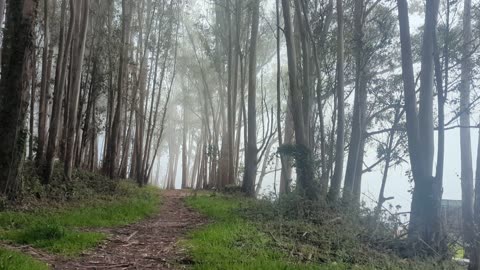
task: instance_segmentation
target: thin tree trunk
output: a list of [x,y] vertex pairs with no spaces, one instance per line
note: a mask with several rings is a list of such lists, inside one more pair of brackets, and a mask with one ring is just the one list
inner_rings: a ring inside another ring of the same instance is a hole
[[[182,189],[186,189],[188,186],[187,182],[188,180],[188,174],[187,153],[187,135],[188,131],[187,122],[186,105],[184,102],[183,115],[183,120],[182,141]],[[185,95],[184,98],[185,100]]]
[[[30,161],[33,161],[34,155],[34,126],[35,98],[36,93],[37,75],[37,57],[36,52],[37,51],[33,50],[32,63],[32,68],[33,68],[32,72],[31,83],[30,104],[29,128],[29,154],[28,156]],[[5,9],[0,9],[3,10]]]
[[337,0],[337,19],[338,23],[337,44],[337,87],[337,96],[336,94],[337,102],[337,128],[336,133],[337,135],[335,149],[335,168],[328,197],[331,202],[336,202],[340,195],[340,189],[343,176],[344,154],[345,138],[345,114],[344,91],[344,29],[343,6],[343,0]]
[[48,74],[51,73],[47,70],[49,66],[48,64],[49,52],[48,48],[49,46],[49,35],[50,37],[49,28],[49,7],[49,0],[43,0],[44,10],[44,21],[43,28],[44,36],[42,62],[42,73],[40,93],[39,112],[38,139],[37,160],[38,164],[42,164],[44,157],[44,147],[46,143],[46,137],[47,113],[47,105],[48,87],[49,81]]
[[[278,142],[280,148],[283,144],[282,129],[281,116],[281,112],[282,108],[281,103],[281,65],[280,28],[280,0],[276,0],[276,21],[277,25],[276,30],[277,38],[276,42],[277,56],[277,72],[276,76],[277,104],[277,122]],[[287,158],[284,154],[280,154],[281,166],[281,170],[280,190],[279,188],[280,194],[286,194],[289,190],[289,186],[287,178]]]
[[[480,236],[477,232],[474,236],[473,246],[471,250],[470,257],[470,263],[467,270],[480,270]],[[480,188],[475,188],[474,212],[474,220],[476,227],[475,227],[478,231],[478,224],[480,224]],[[475,185],[476,187],[480,187],[480,132],[478,138],[477,155],[476,166]]]
[[252,27],[250,43],[249,68],[248,100],[248,140],[245,158],[245,175],[242,189],[248,196],[255,197],[255,184],[257,169],[257,139],[256,135],[257,130],[256,117],[256,84],[257,62],[257,45],[259,22],[259,0],[255,0],[252,9]]

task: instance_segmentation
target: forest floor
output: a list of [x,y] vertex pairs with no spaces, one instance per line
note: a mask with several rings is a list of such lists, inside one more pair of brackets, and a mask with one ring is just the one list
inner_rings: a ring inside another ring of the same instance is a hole
[[[178,241],[185,236],[187,232],[205,224],[207,219],[184,205],[183,198],[188,195],[188,191],[165,191],[161,193],[162,203],[160,211],[152,217],[137,223],[123,227],[111,229],[107,228],[94,230],[109,235],[105,242],[95,249],[87,252],[77,258],[71,259],[59,257],[48,257],[46,261],[54,269],[133,269],[164,269],[179,268],[190,263],[185,249],[178,245]],[[45,260],[44,254],[40,254],[37,258]]]
[[[387,249],[372,248],[374,241],[364,242],[359,223],[349,221],[347,216],[336,218],[338,213],[325,209],[315,209],[292,197],[285,198],[275,203],[268,200],[252,200],[242,196],[203,192],[181,191],[161,191],[148,189],[136,189],[136,198],[145,197],[149,203],[143,205],[133,200],[129,205],[138,204],[129,211],[121,211],[118,207],[111,211],[114,216],[104,217],[106,222],[99,222],[104,218],[89,207],[79,211],[84,214],[90,212],[89,220],[98,219],[94,222],[87,220],[83,226],[68,228],[68,223],[80,225],[79,219],[72,223],[67,214],[59,223],[67,229],[66,234],[57,239],[50,227],[42,225],[42,230],[26,228],[27,232],[42,232],[41,237],[52,238],[50,242],[35,241],[28,243],[10,242],[0,241],[0,270],[36,270],[59,269],[77,270],[138,269],[257,270],[283,269],[288,270],[346,270],[350,269],[363,270],[383,269],[402,270],[464,269],[458,265],[445,262],[401,259]],[[90,245],[80,245],[83,234],[104,236],[98,241],[92,241]],[[128,213],[138,213],[149,206],[148,215],[128,218]],[[52,249],[53,243],[61,244],[63,249]],[[307,219],[298,214],[299,210],[303,213],[309,213]],[[67,252],[72,246],[81,252]],[[119,224],[117,218],[124,220],[123,225]],[[48,243],[41,247],[38,243]],[[70,233],[76,229],[78,234]],[[336,222],[334,227],[331,220]]]
[[[42,241],[19,242],[15,237],[0,241],[0,270],[27,270],[66,269],[71,270],[80,269],[184,269],[192,262],[180,240],[185,238],[187,233],[203,225],[207,222],[206,218],[197,212],[186,207],[184,200],[188,195],[189,191],[165,191],[159,192],[154,189],[134,189],[139,199],[140,203],[134,199],[125,199],[119,204],[120,208],[115,208],[108,203],[96,202],[98,212],[90,215],[84,214],[95,212],[94,208],[74,208],[79,212],[74,214],[71,210],[65,211],[67,218],[61,214],[55,219],[60,220],[60,224],[72,223],[79,226],[60,228],[68,232],[65,240],[63,233],[57,238],[57,227],[52,228],[47,225],[42,225],[40,230],[27,227],[25,231],[32,231],[37,239],[48,238],[46,242]],[[138,214],[132,217],[122,207],[135,209],[139,212],[151,213],[145,219]],[[93,235],[99,237],[86,245],[82,243],[82,235]],[[12,231],[11,235],[29,235],[33,233],[27,233]],[[69,222],[71,216],[75,216],[84,221]],[[0,215],[0,220],[9,219]],[[157,210],[150,209],[154,205]],[[7,235],[9,231],[2,232]]]

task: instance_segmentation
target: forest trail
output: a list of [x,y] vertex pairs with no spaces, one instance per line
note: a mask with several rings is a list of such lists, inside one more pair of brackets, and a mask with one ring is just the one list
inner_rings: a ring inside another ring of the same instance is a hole
[[177,245],[179,240],[186,236],[186,233],[206,223],[206,219],[196,212],[186,207],[183,199],[190,193],[186,191],[163,191],[162,196],[162,203],[160,211],[154,216],[141,222],[123,227],[110,229],[102,229],[101,231],[109,235],[108,239],[102,245],[91,251],[87,252],[80,257],[75,259],[51,258],[46,260],[54,269],[124,269],[171,269],[182,268],[181,265],[189,264],[189,260],[182,248]]

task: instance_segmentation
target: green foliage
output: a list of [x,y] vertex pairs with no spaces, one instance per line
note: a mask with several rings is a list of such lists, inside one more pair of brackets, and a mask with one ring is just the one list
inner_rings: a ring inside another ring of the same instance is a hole
[[226,194],[237,195],[241,195],[243,194],[242,187],[237,185],[226,185],[222,191],[222,192]]
[[308,201],[293,193],[276,201],[267,200],[257,201],[239,197],[213,196],[202,196],[190,197],[187,201],[190,206],[213,219],[214,223],[191,234],[186,244],[190,249],[194,263],[194,269],[366,269],[433,269],[455,269],[455,266],[441,262],[401,259],[387,248],[391,246],[380,242],[387,240],[385,231],[390,228],[380,226],[370,232],[365,229],[372,224],[358,217],[360,213],[340,215],[338,211],[325,204]]
[[263,269],[267,270],[274,269],[318,269],[327,270],[346,269],[344,265],[340,264],[322,265],[316,265],[309,263],[302,263],[289,260],[288,256],[275,247],[275,241],[268,232],[259,230],[257,224],[244,218],[240,213],[256,206],[256,201],[245,198],[214,196],[216,197],[198,196],[188,198],[187,203],[194,208],[213,219],[215,223],[209,225],[205,228],[191,234],[185,245],[189,247],[195,263],[193,269]]
[[18,252],[8,250],[4,249],[0,249],[0,269],[3,270],[47,270],[50,268],[46,264],[37,261],[29,257]]
[[105,238],[105,235],[100,233],[80,232],[76,232],[72,230],[69,230],[57,224],[53,223],[41,224],[40,223],[24,229],[5,233],[5,238],[19,244],[31,245],[36,248],[41,248],[53,253],[61,254],[65,256],[74,256],[79,255],[83,251],[94,247]]
[[293,157],[295,162],[294,166],[297,167],[303,167],[309,165],[313,165],[312,162],[312,155],[311,150],[304,146],[300,145],[291,145],[285,144],[281,146],[280,146],[278,150],[278,151],[282,156],[286,156]]
[[41,184],[41,179],[40,172],[33,162],[27,162],[24,167],[22,184],[19,197],[12,207],[22,206],[23,208],[27,208],[41,204],[46,202],[50,204],[54,202],[60,203],[91,200],[99,197],[114,196],[118,194],[120,186],[118,180],[113,180],[97,173],[77,169],[73,171],[72,181],[64,181],[63,167],[59,163],[55,166],[50,184],[46,186]]
[[[40,206],[33,208],[31,204],[27,204],[28,211],[11,210],[0,213],[0,239],[20,244],[28,245],[65,256],[77,256],[87,249],[93,248],[106,238],[105,234],[88,232],[79,229],[83,229],[120,226],[133,223],[152,215],[157,211],[160,201],[158,192],[154,187],[139,188],[134,182],[126,181],[107,181],[106,185],[102,186],[104,178],[97,175],[79,171],[75,174],[86,183],[76,183],[71,190],[75,200],[54,203],[51,199],[43,198],[38,200]],[[91,194],[83,194],[84,190]]]

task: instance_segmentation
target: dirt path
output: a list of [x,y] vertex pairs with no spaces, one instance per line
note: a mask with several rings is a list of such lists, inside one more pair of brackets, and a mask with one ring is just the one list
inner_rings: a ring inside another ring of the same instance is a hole
[[68,261],[64,259],[47,259],[54,269],[66,269],[70,270],[77,269],[81,270],[88,269],[183,269],[189,262],[184,250],[176,244],[178,241],[185,236],[187,232],[196,228],[206,223],[205,219],[197,213],[187,208],[182,200],[189,193],[185,191],[166,191],[162,193],[163,201],[160,212],[153,217],[138,223],[121,228],[109,229],[102,231],[109,234],[108,240],[96,249],[78,258]]

